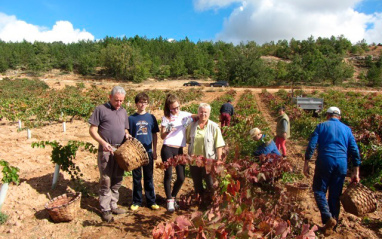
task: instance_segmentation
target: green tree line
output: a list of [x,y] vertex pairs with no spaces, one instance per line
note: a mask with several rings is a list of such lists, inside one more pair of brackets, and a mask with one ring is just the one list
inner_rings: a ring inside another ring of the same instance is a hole
[[[195,43],[186,38],[179,41],[169,41],[161,37],[153,39],[137,36],[130,38],[119,38],[107,37],[98,41],[84,41],[68,44],[57,42],[50,43],[38,42],[31,43],[26,41],[16,43],[0,41],[0,73],[9,70],[20,70],[38,74],[54,69],[58,69],[68,72],[74,72],[84,75],[101,75],[110,76],[122,81],[141,82],[149,77],[158,79],[193,78],[201,79],[206,78],[228,81],[231,85],[244,86],[261,86],[295,84],[337,85],[352,78],[354,74],[354,66],[343,59],[351,54],[361,55],[369,49],[367,44],[363,41],[353,45],[350,41],[343,37],[319,38],[315,39],[311,37],[306,40],[281,40],[260,45],[253,41],[236,45],[231,43],[206,41],[199,41]],[[367,71],[362,80],[368,85],[377,86],[382,84],[381,75],[381,59],[372,59],[366,66]],[[277,60],[267,60],[266,56],[277,57]]]

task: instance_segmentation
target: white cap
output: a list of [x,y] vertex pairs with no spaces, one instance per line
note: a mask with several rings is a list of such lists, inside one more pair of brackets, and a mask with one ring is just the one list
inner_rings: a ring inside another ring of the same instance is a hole
[[339,108],[332,106],[333,107],[329,107],[327,111],[325,112],[329,114],[334,114],[341,115],[341,112]]
[[252,137],[256,136],[261,133],[261,130],[258,128],[254,128],[250,130],[250,136]]

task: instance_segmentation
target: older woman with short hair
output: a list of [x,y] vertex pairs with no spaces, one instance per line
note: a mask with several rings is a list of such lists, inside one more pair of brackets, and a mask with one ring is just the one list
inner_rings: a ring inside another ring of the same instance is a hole
[[[201,103],[198,109],[198,113],[199,119],[189,125],[186,132],[187,142],[189,144],[188,151],[189,155],[203,156],[206,158],[217,160],[222,160],[222,148],[225,144],[221,131],[217,123],[209,120],[211,109],[210,105],[206,103]],[[203,185],[203,178],[205,179],[207,186],[207,190],[212,190],[213,186],[213,180],[210,174],[207,174],[205,168],[194,166],[190,166],[190,170],[191,174],[194,184],[194,188],[196,193],[202,196],[204,192]]]

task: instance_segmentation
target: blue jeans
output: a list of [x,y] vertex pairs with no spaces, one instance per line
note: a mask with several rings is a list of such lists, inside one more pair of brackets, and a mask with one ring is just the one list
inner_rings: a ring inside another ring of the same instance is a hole
[[154,187],[153,178],[153,156],[151,152],[148,153],[149,159],[149,164],[145,166],[140,167],[132,171],[133,177],[133,204],[136,205],[142,206],[142,170],[143,168],[144,187],[145,191],[146,203],[149,208],[152,205],[156,204],[155,200],[156,198]]
[[[340,197],[342,193],[343,185],[346,174],[346,168],[347,166],[346,159],[332,159],[317,160],[316,165],[315,172],[313,180],[313,189],[314,195],[316,202],[321,214],[322,223],[324,224],[332,217],[338,221],[340,210]],[[326,195],[326,194],[329,189],[328,201]]]

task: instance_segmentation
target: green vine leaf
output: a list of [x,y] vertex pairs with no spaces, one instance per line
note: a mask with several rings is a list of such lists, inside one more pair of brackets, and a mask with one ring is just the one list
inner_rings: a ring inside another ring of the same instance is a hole
[[2,182],[5,183],[10,183],[12,182],[16,184],[17,186],[19,183],[19,178],[18,171],[19,173],[19,168],[12,166],[10,166],[8,162],[2,159],[1,161],[0,159],[0,165],[3,166],[2,172],[3,174]]

